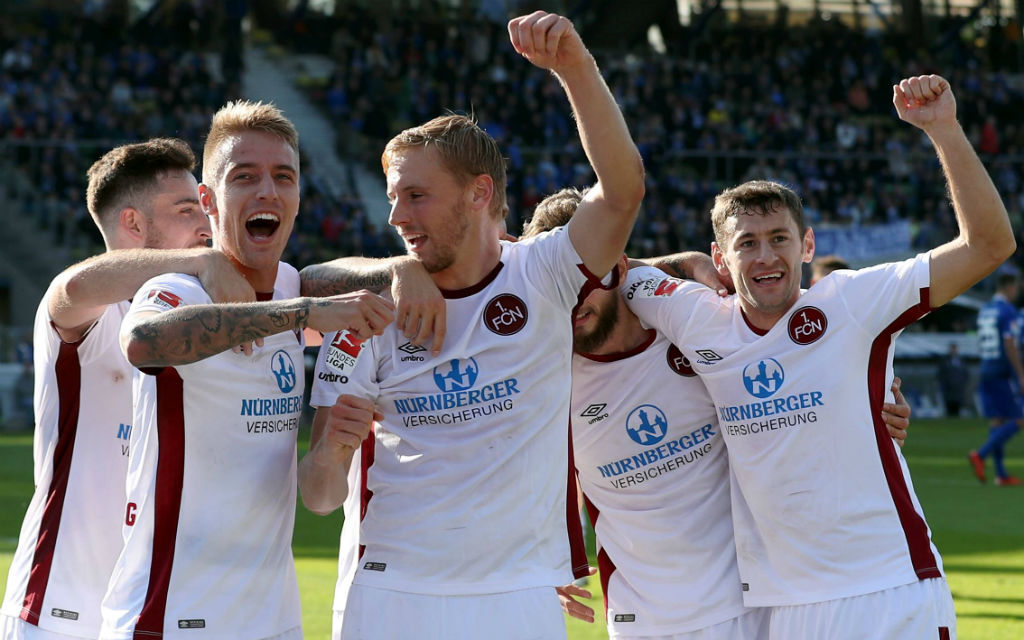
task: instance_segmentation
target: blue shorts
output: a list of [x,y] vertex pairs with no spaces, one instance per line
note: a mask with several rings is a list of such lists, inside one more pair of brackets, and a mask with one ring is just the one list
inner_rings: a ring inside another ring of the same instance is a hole
[[1020,392],[1016,380],[1012,378],[980,378],[978,390],[983,416],[988,418],[1019,419],[1024,417],[1024,408],[1022,408]]

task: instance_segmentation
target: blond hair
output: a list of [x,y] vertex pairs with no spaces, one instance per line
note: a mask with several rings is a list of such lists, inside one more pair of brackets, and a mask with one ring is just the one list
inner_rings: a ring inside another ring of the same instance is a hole
[[581,202],[586,192],[569,186],[546,197],[536,205],[533,215],[530,220],[524,227],[521,237],[525,239],[567,224],[570,220]]
[[279,108],[270,103],[241,100],[228,103],[214,114],[204,147],[203,156],[203,182],[208,185],[214,184],[219,177],[222,170],[222,160],[217,154],[219,148],[224,141],[234,136],[247,131],[260,131],[277,136],[285,142],[299,155],[298,133],[292,122],[285,117]]
[[463,186],[476,176],[485,174],[491,177],[493,184],[493,195],[490,207],[492,215],[498,219],[504,218],[507,208],[505,190],[507,185],[505,162],[495,140],[478,126],[474,119],[460,115],[452,114],[435,118],[422,125],[404,130],[388,142],[381,158],[382,167],[386,174],[392,160],[411,148],[435,148],[444,166]]

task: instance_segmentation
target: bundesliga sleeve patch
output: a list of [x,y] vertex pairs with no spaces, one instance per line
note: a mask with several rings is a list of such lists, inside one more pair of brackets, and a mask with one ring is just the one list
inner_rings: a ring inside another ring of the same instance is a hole
[[348,331],[340,331],[334,338],[329,345],[325,361],[328,366],[335,371],[339,372],[343,372],[350,369],[355,366],[356,361],[362,349],[362,342],[356,338]]
[[181,297],[171,292],[157,289],[153,289],[147,295],[147,301],[154,303],[158,306],[162,307],[168,310],[178,307],[182,302]]
[[625,292],[626,298],[630,300],[635,297],[650,298],[671,296],[683,281],[674,278],[666,277],[659,277],[642,280],[629,284]]

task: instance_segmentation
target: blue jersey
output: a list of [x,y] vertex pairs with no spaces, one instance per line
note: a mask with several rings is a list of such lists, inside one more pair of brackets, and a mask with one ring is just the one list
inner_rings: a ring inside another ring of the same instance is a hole
[[1002,378],[1016,376],[1006,354],[1004,337],[1017,338],[1018,324],[1018,312],[1003,295],[997,294],[980,311],[977,319],[980,361],[980,373],[983,378]]

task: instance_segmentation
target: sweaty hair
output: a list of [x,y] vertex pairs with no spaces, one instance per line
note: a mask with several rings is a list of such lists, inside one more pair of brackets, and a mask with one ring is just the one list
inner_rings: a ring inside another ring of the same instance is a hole
[[191,172],[195,166],[195,156],[186,142],[175,138],[157,138],[144,142],[119,146],[106,153],[90,167],[87,173],[88,182],[86,195],[87,207],[96,224],[104,231],[110,229],[117,219],[117,214],[127,206],[145,210],[150,190],[157,186],[158,180],[168,172],[181,170]]
[[548,196],[536,205],[533,215],[530,220],[524,227],[521,237],[525,239],[567,224],[575,212],[587,191],[569,187],[556,192]]
[[839,256],[835,255],[826,255],[814,259],[812,263],[812,271],[814,278],[819,279],[837,270],[850,268],[849,264]]
[[744,183],[724,191],[717,196],[711,213],[712,223],[716,241],[719,245],[723,245],[727,239],[726,225],[728,218],[743,215],[768,215],[780,210],[789,212],[796,224],[801,238],[805,235],[806,227],[802,204],[798,195],[790,189],[777,183],[763,180],[757,180]]
[[463,186],[478,175],[488,174],[493,182],[493,195],[490,207],[494,218],[503,219],[507,211],[506,196],[506,171],[504,159],[495,140],[476,124],[475,120],[467,116],[452,114],[435,118],[422,125],[404,130],[388,142],[381,158],[382,166],[385,174],[394,158],[413,148],[434,148],[445,167]]
[[227,103],[214,114],[204,147],[203,156],[203,184],[213,185],[221,175],[223,159],[217,156],[219,148],[224,141],[231,137],[247,131],[259,131],[278,136],[299,154],[298,133],[292,122],[285,117],[279,108],[269,103],[240,100]]

